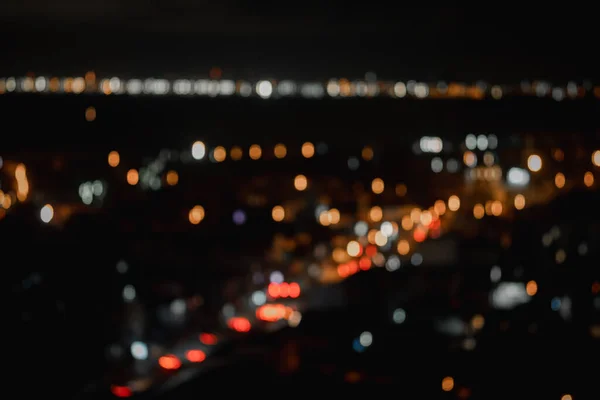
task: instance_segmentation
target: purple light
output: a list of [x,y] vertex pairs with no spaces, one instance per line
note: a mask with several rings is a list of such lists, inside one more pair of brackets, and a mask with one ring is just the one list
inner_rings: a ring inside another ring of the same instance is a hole
[[245,223],[246,219],[246,217],[245,213],[241,210],[236,210],[233,214],[233,222],[237,225],[241,225]]

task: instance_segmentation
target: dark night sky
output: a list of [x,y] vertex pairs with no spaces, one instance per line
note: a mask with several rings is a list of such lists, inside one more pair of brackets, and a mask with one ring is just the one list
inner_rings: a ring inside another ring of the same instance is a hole
[[37,72],[58,74],[77,73],[84,69],[94,69],[100,73],[125,75],[204,74],[212,66],[219,65],[234,76],[310,78],[337,76],[356,77],[371,69],[384,77],[395,78],[472,80],[479,79],[514,82],[524,79],[548,79],[562,81],[570,79],[600,78],[597,57],[592,53],[594,36],[593,25],[584,12],[524,10],[515,11],[497,10],[487,5],[466,10],[389,7],[375,1],[351,3],[340,1],[327,1],[327,6],[311,7],[310,2],[294,8],[285,2],[265,1],[251,3],[233,0],[148,2],[142,0],[81,2],[74,0],[47,2],[40,0],[10,0],[3,3],[0,16],[5,63],[0,69],[3,73]]

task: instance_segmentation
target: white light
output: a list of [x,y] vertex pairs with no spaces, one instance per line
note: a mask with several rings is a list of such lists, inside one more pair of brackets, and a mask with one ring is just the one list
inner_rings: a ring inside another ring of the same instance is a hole
[[177,314],[180,315],[185,313],[187,306],[186,308],[186,303],[184,299],[176,299],[172,301],[170,305],[170,309],[173,314]]
[[256,91],[257,93],[260,97],[265,99],[270,97],[273,91],[273,88],[271,82],[267,81],[261,81],[257,83],[256,87]]
[[128,265],[125,260],[121,260],[117,262],[116,267],[117,271],[122,274],[126,273],[128,269]]
[[337,97],[340,93],[340,88],[339,84],[335,81],[334,80],[330,80],[327,84],[327,85],[326,89],[329,96],[333,97]]
[[227,96],[231,95],[235,93],[236,86],[234,81],[228,80],[224,80],[220,82],[220,93],[223,95]]
[[292,95],[296,91],[296,87],[294,82],[292,81],[281,81],[278,86],[278,93],[282,95],[283,96],[287,96]]
[[490,280],[495,283],[499,281],[500,281],[502,275],[501,268],[498,266],[493,266],[490,271]]
[[46,79],[43,77],[37,77],[35,81],[35,89],[36,91],[41,92],[45,90],[47,86]]
[[465,143],[466,147],[470,150],[474,150],[476,148],[477,144],[477,138],[476,136],[472,134],[468,134],[465,139]]
[[134,300],[136,296],[136,292],[135,288],[131,285],[126,285],[123,290],[122,294],[123,298],[126,302],[130,302]]
[[276,283],[279,284],[283,282],[284,278],[283,274],[279,271],[273,271],[270,275],[270,282]]
[[252,91],[252,86],[250,83],[246,82],[241,82],[239,88],[239,92],[242,97],[247,97],[251,95]]
[[140,360],[146,360],[148,357],[149,352],[146,344],[142,342],[136,341],[131,344],[130,349],[131,354],[135,359]]
[[364,347],[367,347],[371,345],[373,341],[373,337],[371,333],[367,331],[364,332],[360,334],[359,340],[360,344]]
[[403,323],[406,319],[406,311],[400,308],[395,310],[394,311],[392,317],[393,321],[397,324],[399,324]]
[[527,303],[531,299],[526,290],[525,284],[513,282],[501,282],[497,287],[492,294],[491,300],[494,307],[500,309],[512,309],[519,305]]
[[496,135],[492,134],[491,133],[488,137],[488,148],[494,150],[492,149],[496,149],[498,145],[498,139]]
[[476,140],[476,144],[478,149],[482,151],[486,150],[488,147],[488,138],[484,135],[479,135]]
[[437,137],[422,137],[420,140],[420,147],[422,152],[429,153],[440,153],[443,149],[443,142],[441,138]]
[[393,255],[391,256],[390,256],[386,262],[385,267],[388,271],[392,272],[400,268],[401,267],[401,263],[400,259],[397,256]]
[[261,305],[265,304],[266,300],[266,296],[264,292],[262,291],[255,291],[252,295],[251,299],[253,304],[257,306],[261,306]]
[[422,83],[416,83],[414,87],[414,95],[418,98],[424,98],[428,96],[429,92],[429,88],[426,84]]
[[541,170],[542,166],[542,160],[540,156],[536,155],[530,155],[527,161],[528,167],[532,172],[537,172]]
[[440,173],[443,169],[443,161],[438,157],[434,157],[431,161],[431,168],[434,173]]
[[347,162],[348,168],[353,171],[359,168],[360,164],[359,160],[355,157],[350,157]]
[[9,92],[13,92],[16,88],[17,85],[14,77],[10,77],[6,79],[5,86],[7,91]]
[[514,167],[516,168],[511,168],[508,172],[507,177],[508,183],[515,186],[526,186],[530,180],[530,176],[529,172],[523,169]]
[[103,185],[101,181],[94,181],[92,185],[92,191],[95,196],[100,196],[103,194],[104,190]]
[[394,228],[391,222],[386,221],[381,224],[380,231],[387,237],[391,237],[394,233]]
[[143,89],[143,84],[141,80],[137,79],[130,79],[126,84],[126,90],[129,94],[133,95],[137,95],[141,93]]
[[356,223],[354,227],[354,233],[358,236],[363,236],[367,235],[368,231],[368,225],[367,223],[363,221],[360,221]]
[[596,150],[592,155],[592,163],[596,166],[600,167],[600,150]]
[[43,206],[40,212],[40,217],[43,223],[48,223],[52,220],[54,215],[54,211],[52,206],[48,204],[44,205],[46,206]]
[[200,160],[204,158],[206,154],[206,148],[203,142],[199,141],[196,141],[192,146],[192,157],[196,160]]
[[397,97],[401,98],[406,96],[407,92],[407,88],[405,84],[402,82],[397,82],[394,86],[394,93]]

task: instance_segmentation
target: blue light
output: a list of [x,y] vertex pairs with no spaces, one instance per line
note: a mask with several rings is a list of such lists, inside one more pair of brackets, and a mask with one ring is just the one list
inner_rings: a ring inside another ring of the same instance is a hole
[[556,297],[552,299],[551,303],[551,307],[553,311],[557,311],[560,309],[561,305],[561,300],[558,298]]
[[365,351],[365,347],[360,344],[360,341],[357,337],[353,342],[353,348],[356,352],[361,353]]

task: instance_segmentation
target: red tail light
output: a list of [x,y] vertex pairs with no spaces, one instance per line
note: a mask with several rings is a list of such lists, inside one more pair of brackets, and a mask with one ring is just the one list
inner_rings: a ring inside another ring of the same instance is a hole
[[238,332],[246,332],[250,331],[251,327],[251,325],[248,319],[241,317],[234,317],[230,319],[229,318],[228,324],[230,328]]
[[111,388],[111,392],[117,397],[124,398],[132,396],[132,392],[130,388],[123,386],[112,385]]
[[174,355],[166,355],[159,358],[158,362],[161,367],[167,370],[175,370],[180,368],[181,366],[181,361]]
[[206,355],[203,351],[195,349],[193,350],[188,350],[186,354],[186,358],[191,362],[193,362],[198,363],[203,361],[206,359]]
[[199,337],[199,339],[203,344],[208,345],[213,345],[217,344],[217,340],[218,342],[216,335],[209,333],[201,333]]

